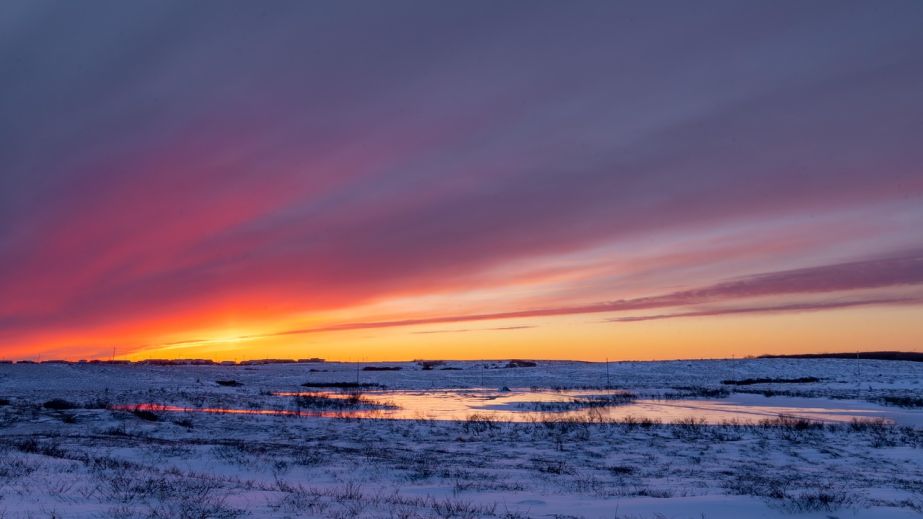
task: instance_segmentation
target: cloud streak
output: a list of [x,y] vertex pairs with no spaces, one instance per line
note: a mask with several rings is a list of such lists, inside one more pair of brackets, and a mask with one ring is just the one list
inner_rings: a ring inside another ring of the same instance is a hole
[[[254,336],[239,336],[240,339],[264,338],[297,335],[417,326],[436,324],[474,322],[478,321],[604,313],[671,307],[677,307],[766,296],[784,296],[899,287],[923,284],[923,251],[912,251],[897,255],[752,275],[691,290],[684,290],[655,296],[618,300],[587,305],[523,310],[479,314],[451,315],[411,319],[370,322],[356,322],[309,328],[294,329]],[[697,311],[673,314],[617,318],[609,319],[614,322],[627,322],[684,317],[718,315],[741,313],[769,313],[791,311],[815,311],[873,305],[906,305],[923,303],[923,299],[903,297],[881,297],[854,300],[802,303],[792,303]],[[439,330],[431,333],[459,332],[469,330]],[[523,328],[518,327],[491,328],[497,330]],[[185,344],[199,342],[191,340],[173,344]]]
[[669,319],[693,317],[705,317],[756,313],[761,314],[792,312],[805,312],[877,305],[916,305],[923,304],[923,298],[898,297],[894,298],[874,298],[844,301],[834,301],[799,303],[709,309],[678,313],[620,317],[607,319],[608,322],[626,323]]

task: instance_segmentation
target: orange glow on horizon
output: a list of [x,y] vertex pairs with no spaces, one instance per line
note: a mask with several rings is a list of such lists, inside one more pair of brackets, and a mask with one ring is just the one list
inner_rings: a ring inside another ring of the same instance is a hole
[[[115,358],[129,360],[202,358],[218,361],[269,358],[297,358],[320,357],[332,361],[406,361],[421,358],[462,360],[524,358],[555,360],[660,360],[684,358],[725,358],[767,354],[892,349],[918,351],[915,341],[920,333],[918,310],[912,307],[900,309],[848,309],[824,312],[696,318],[630,323],[606,323],[597,315],[583,315],[483,321],[445,325],[438,324],[277,335],[278,330],[291,323],[262,323],[263,328],[239,323],[237,327],[193,330],[182,335],[171,329],[161,331],[157,344],[140,344],[146,330],[157,330],[152,326],[124,330],[95,343],[95,355],[78,351],[63,337],[44,343],[34,343],[4,355],[13,359],[36,359],[29,351],[75,352],[71,354],[42,353],[41,359],[109,359],[115,345]],[[124,348],[133,341],[136,347]]]

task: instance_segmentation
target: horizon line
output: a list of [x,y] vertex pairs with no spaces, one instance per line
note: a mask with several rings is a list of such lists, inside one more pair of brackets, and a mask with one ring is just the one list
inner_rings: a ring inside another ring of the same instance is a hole
[[779,354],[775,353],[751,354],[739,356],[693,357],[686,357],[655,359],[624,359],[610,358],[602,360],[587,360],[575,358],[563,359],[520,357],[505,357],[466,359],[438,358],[420,358],[400,360],[381,360],[361,361],[318,358],[255,358],[238,360],[211,358],[148,358],[136,360],[128,359],[104,359],[100,358],[71,360],[65,359],[0,359],[0,364],[10,365],[15,364],[105,364],[128,365],[138,364],[151,365],[200,365],[233,366],[284,364],[408,364],[426,362],[497,362],[508,361],[557,362],[590,363],[640,362],[710,361],[723,360],[744,360],[782,358],[797,358],[803,356],[844,355],[897,354],[923,355],[923,349],[918,350],[910,349],[902,350],[888,349],[879,350],[804,352]]

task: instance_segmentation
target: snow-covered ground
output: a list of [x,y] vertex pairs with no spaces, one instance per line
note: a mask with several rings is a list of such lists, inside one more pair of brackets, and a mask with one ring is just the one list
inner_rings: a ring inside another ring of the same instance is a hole
[[[537,367],[504,368],[503,362],[449,362],[428,371],[413,363],[372,365],[400,367],[398,371],[362,371],[352,364],[326,363],[253,366],[184,366],[28,364],[0,365],[0,518],[28,517],[585,517],[589,518],[920,517],[923,507],[923,408],[882,405],[897,396],[910,405],[922,398],[923,362],[765,359],[759,360],[610,363],[539,362]],[[573,394],[605,393],[606,385],[623,390],[652,405],[680,403],[692,413],[675,419],[649,419],[642,413],[609,419],[599,413],[575,416],[548,412],[525,421],[506,423],[488,411],[511,408],[507,401],[529,401],[531,388],[565,401]],[[385,408],[380,400],[399,395],[453,392],[479,398],[465,417],[421,410],[409,419],[355,419],[352,411]],[[883,420],[819,424],[798,419],[740,421],[704,426],[694,414],[717,406],[785,411],[838,409]],[[377,385],[334,399],[276,395],[330,389],[302,386],[357,382]],[[761,378],[794,379],[815,376],[818,382],[725,384],[721,381]],[[139,404],[173,406],[191,411],[134,412]],[[201,413],[202,408],[235,410],[239,413]],[[331,413],[342,418],[311,416]],[[280,414],[247,414],[247,410]]]

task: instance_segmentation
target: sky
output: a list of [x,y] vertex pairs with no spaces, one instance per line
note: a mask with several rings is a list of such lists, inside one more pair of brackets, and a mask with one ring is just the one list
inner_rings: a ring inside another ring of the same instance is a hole
[[916,1],[602,1],[330,2],[11,0],[0,3],[0,359],[305,358],[363,361],[431,358],[655,359],[724,357],[779,353],[899,349],[923,352],[923,3]]

